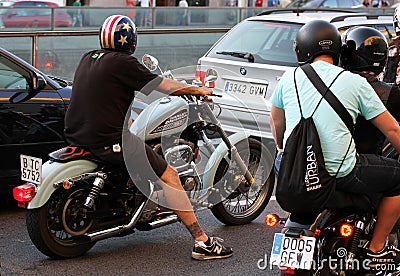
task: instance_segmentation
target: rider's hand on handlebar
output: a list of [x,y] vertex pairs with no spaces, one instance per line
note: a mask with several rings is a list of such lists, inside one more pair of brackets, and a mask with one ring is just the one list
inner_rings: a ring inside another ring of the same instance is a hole
[[195,93],[192,95],[201,96],[208,96],[213,94],[213,92],[210,88],[206,87],[198,87],[197,89],[196,87]]

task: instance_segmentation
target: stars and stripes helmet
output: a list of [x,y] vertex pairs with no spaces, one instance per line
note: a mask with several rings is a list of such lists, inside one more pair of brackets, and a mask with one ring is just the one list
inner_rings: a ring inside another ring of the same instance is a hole
[[126,52],[130,54],[133,54],[136,48],[137,38],[137,30],[135,25],[132,20],[128,17],[123,15],[113,15],[106,18],[102,26],[101,25],[99,36],[101,48],[106,49],[113,49]]

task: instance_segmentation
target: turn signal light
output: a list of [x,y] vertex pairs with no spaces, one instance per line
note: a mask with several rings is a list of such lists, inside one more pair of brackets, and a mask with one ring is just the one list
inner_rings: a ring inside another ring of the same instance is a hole
[[347,238],[353,235],[354,229],[352,225],[345,223],[340,226],[340,235],[346,238]]
[[276,226],[279,222],[279,217],[275,214],[268,214],[267,216],[266,214],[265,220],[265,224],[270,227],[272,227]]
[[[30,202],[34,196],[36,192],[36,187],[35,185],[30,183],[26,183],[26,184],[21,185],[13,188],[13,196],[16,201],[18,201],[19,205],[20,207],[24,207],[23,205],[27,206],[26,205],[26,203]],[[21,203],[23,204],[20,205],[20,202]]]

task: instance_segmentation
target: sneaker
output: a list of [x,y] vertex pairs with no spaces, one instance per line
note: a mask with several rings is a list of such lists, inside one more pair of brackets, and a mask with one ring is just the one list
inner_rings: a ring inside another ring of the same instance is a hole
[[195,241],[195,244],[192,253],[192,258],[198,260],[205,260],[216,259],[227,258],[232,256],[233,252],[232,248],[228,247],[226,247],[222,245],[223,239],[216,237],[209,237],[210,241],[210,245],[208,247],[204,242],[200,241]]
[[[370,250],[366,249],[366,250],[365,258],[370,260],[370,262],[369,266],[372,268],[378,267],[382,265],[383,264],[400,264],[400,250],[393,245],[388,243],[388,241],[387,241],[383,249],[377,252],[374,252]],[[367,247],[369,243],[367,243],[365,247],[366,248],[368,248]]]

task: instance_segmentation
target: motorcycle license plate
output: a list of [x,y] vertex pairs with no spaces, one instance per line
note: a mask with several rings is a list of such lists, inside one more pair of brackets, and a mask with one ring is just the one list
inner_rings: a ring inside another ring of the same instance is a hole
[[237,95],[241,95],[258,96],[265,97],[267,92],[267,85],[263,84],[258,84],[242,82],[227,80],[225,83],[224,88],[224,92],[233,94]]
[[21,179],[24,181],[36,184],[40,184],[41,180],[42,168],[42,159],[25,155],[20,155],[21,171]]
[[311,268],[313,263],[313,256],[315,245],[316,239],[313,237],[307,237],[295,238],[286,236],[281,233],[275,233],[273,245],[270,260],[270,266],[274,265],[282,267],[287,267],[307,270]]

